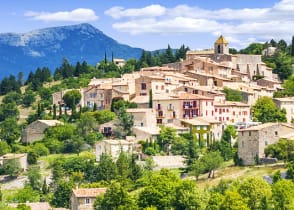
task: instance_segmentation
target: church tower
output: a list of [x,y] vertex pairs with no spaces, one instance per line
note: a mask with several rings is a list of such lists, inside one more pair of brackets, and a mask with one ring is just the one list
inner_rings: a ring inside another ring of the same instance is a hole
[[214,46],[214,50],[215,54],[229,54],[229,52],[228,41],[221,35],[215,42]]

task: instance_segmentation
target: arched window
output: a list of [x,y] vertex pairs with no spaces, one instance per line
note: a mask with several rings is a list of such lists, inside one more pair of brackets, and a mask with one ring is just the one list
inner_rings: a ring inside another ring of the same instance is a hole
[[221,46],[219,44],[217,47],[217,51],[220,55],[221,51]]

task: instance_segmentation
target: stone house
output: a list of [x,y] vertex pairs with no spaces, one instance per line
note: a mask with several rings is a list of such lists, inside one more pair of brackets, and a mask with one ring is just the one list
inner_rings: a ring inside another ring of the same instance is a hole
[[6,165],[6,164],[10,164],[14,162],[20,163],[19,164],[20,168],[24,171],[26,171],[28,167],[27,158],[27,154],[25,153],[21,154],[9,153],[10,154],[6,154],[0,157],[0,166],[2,167]]
[[28,125],[22,132],[22,134],[21,141],[24,143],[33,143],[34,141],[41,140],[44,136],[44,132],[47,128],[52,127],[54,127],[58,125],[62,125],[63,123],[57,120],[37,120]]
[[133,108],[131,109],[127,109],[126,112],[133,116],[134,124],[135,127],[155,127],[156,125],[156,114],[154,109],[150,108]]
[[282,136],[288,135],[294,132],[294,127],[288,124],[282,123],[267,123],[238,130],[238,155],[242,160],[244,165],[254,165],[259,158],[265,158],[264,150],[268,145],[277,143]]
[[73,189],[72,192],[70,199],[70,209],[73,210],[94,210],[94,203],[97,197],[102,195],[106,192],[106,188],[80,188],[76,189]]
[[294,97],[288,97],[284,98],[275,98],[273,99],[276,105],[281,109],[285,109],[286,111],[287,122],[290,123],[291,123],[293,119],[294,121]]
[[134,146],[134,142],[123,140],[104,140],[102,141],[97,143],[96,146],[96,161],[100,162],[100,158],[102,154],[106,154],[110,155],[115,161],[119,156],[120,152],[122,151],[126,153],[131,154],[133,151]]

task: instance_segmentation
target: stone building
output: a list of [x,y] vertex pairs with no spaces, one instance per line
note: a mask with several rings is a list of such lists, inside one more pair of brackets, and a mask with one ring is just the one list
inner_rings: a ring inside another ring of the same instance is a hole
[[288,124],[282,123],[266,123],[239,130],[238,133],[238,155],[242,160],[244,165],[252,165],[256,164],[256,161],[261,158],[265,158],[264,150],[268,145],[277,143],[282,136],[288,135],[294,132],[294,127]]
[[290,123],[294,120],[294,97],[287,97],[285,98],[275,98],[273,99],[276,105],[281,109],[285,109],[286,111],[287,122]]
[[14,163],[19,164],[20,168],[24,171],[26,171],[28,167],[27,159],[27,155],[26,153],[20,154],[8,153],[10,154],[6,154],[0,157],[0,166],[3,167],[7,164],[11,164]]
[[72,192],[70,199],[70,209],[73,210],[94,210],[94,203],[97,197],[102,195],[106,192],[106,188],[80,188],[76,189],[73,189]]
[[39,120],[35,121],[30,124],[23,130],[21,140],[24,143],[33,143],[34,141],[41,140],[44,136],[44,132],[47,128],[52,127],[63,124],[63,123],[57,120]]
[[126,153],[131,154],[133,151],[134,146],[134,142],[123,140],[104,140],[102,141],[97,143],[96,146],[96,161],[100,161],[100,158],[102,154],[107,154],[111,156],[112,158],[116,160],[119,156],[120,152],[122,151]]

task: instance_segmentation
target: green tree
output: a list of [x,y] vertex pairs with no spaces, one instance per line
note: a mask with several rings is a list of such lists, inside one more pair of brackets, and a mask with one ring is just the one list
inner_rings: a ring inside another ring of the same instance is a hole
[[20,93],[13,91],[15,92],[10,92],[5,95],[2,101],[4,103],[17,103],[15,104],[20,105],[22,102],[22,95]]
[[110,156],[106,154],[102,154],[100,158],[100,161],[98,166],[96,176],[97,174],[97,181],[102,180],[109,182],[112,180],[116,178],[117,174],[117,169],[115,164]]
[[159,137],[158,135],[158,140],[157,140],[160,146],[161,146],[161,150],[165,151],[165,152],[169,153],[169,148],[171,144],[175,141],[176,135],[176,130],[174,128],[162,126],[160,130]]
[[272,197],[274,205],[274,209],[280,210],[279,209],[287,210],[294,209],[294,196],[293,198],[294,190],[294,184],[292,181],[288,180],[280,180],[272,185]]
[[77,124],[77,128],[78,134],[82,136],[86,136],[88,135],[95,130],[97,130],[98,126],[96,119],[89,113],[82,113],[82,114]]
[[292,36],[292,40],[291,44],[292,42],[291,47],[291,56],[294,56],[294,36]]
[[15,118],[6,118],[0,125],[0,139],[6,141],[7,143],[11,145],[13,143],[20,137],[21,133],[20,129]]
[[204,163],[203,162],[203,161],[198,160],[194,160],[190,166],[190,169],[189,167],[191,174],[195,176],[196,180],[198,180],[199,175],[205,172],[206,167]]
[[11,202],[23,203],[30,202],[38,202],[40,198],[40,196],[38,192],[33,190],[29,185],[27,185],[22,189],[18,190],[15,194],[11,195],[7,200]]
[[73,186],[74,188],[74,183],[70,181],[61,180],[59,181],[58,181],[56,189],[54,190],[53,197],[51,203],[56,207],[70,208],[69,207],[70,196],[71,194]]
[[278,109],[273,101],[270,97],[264,96],[257,100],[254,106],[252,107],[253,111],[253,117],[254,121],[258,121],[263,123],[268,122],[285,122],[287,121],[286,116],[286,112],[287,111]]
[[224,92],[226,96],[226,100],[231,101],[238,101],[238,102],[242,101],[243,98],[241,92],[237,90],[232,89],[225,87],[224,86],[223,92]]
[[220,210],[247,210],[251,209],[246,205],[246,202],[242,196],[237,192],[231,191],[227,191],[225,194],[225,196],[223,202],[221,204]]
[[221,206],[222,202],[223,204],[224,195],[221,194],[217,192],[212,192],[210,195],[210,196],[207,207],[206,206],[206,210],[219,210]]
[[279,53],[275,55],[275,64],[276,68],[273,69],[273,72],[278,74],[280,79],[283,80],[287,79],[287,78],[293,74],[293,66],[292,68],[293,59],[292,57],[283,52],[279,52]]
[[11,148],[10,147],[6,141],[0,141],[0,156],[2,156],[3,155],[11,152]]
[[243,198],[247,200],[247,204],[250,209],[258,209],[261,207],[263,198],[264,199],[269,200],[272,194],[270,185],[264,180],[262,178],[258,177],[248,177],[243,181],[239,187],[238,191],[242,197]]
[[29,184],[32,188],[33,190],[40,191],[41,189],[41,175],[40,168],[36,166],[34,167],[29,168],[28,172],[27,173],[27,174],[29,180]]
[[177,186],[181,183],[178,177],[169,171],[165,169],[163,169],[158,173],[154,173],[147,177],[144,184],[144,189],[139,193],[139,197],[138,202],[140,208],[153,207],[157,207],[157,209],[167,209],[172,207],[172,203],[175,196]]
[[31,106],[34,101],[35,103],[36,98],[35,100],[35,95],[33,91],[29,90],[27,91],[26,91],[23,97],[23,98],[22,102],[25,107],[27,107]]
[[98,197],[95,202],[94,205],[94,209],[97,210],[108,210],[113,209],[134,210],[138,209],[134,200],[128,193],[125,188],[120,183],[116,182],[112,182],[106,192],[102,197]]
[[79,90],[73,90],[66,92],[63,97],[63,99],[66,105],[71,108],[79,103],[81,99],[81,94]]
[[223,162],[223,158],[221,156],[219,152],[210,152],[206,154],[201,158],[201,160],[205,166],[206,170],[209,172],[208,177],[209,178],[214,178],[214,171],[220,167]]
[[[123,137],[131,135],[132,131],[133,130],[131,130],[134,124],[134,119],[133,115],[131,115],[127,113],[125,108],[123,107],[122,106],[119,110],[118,117],[118,130],[115,131],[117,136],[118,135],[121,135]],[[118,134],[118,132],[117,131],[121,132]],[[119,130],[120,128],[122,130]]]
[[92,113],[98,123],[101,124],[112,121],[115,117],[116,116],[114,112],[112,112],[109,110],[99,110],[101,111],[96,111]]
[[18,118],[19,116],[19,111],[15,102],[12,103],[5,104],[1,104],[0,107],[0,121],[2,121],[6,119],[7,118]]
[[190,181],[182,181],[175,191],[175,195],[173,203],[175,210],[180,210],[184,209],[189,210],[202,209],[206,209],[207,204],[209,199],[209,195],[206,191],[201,190],[196,186],[194,182]]
[[294,161],[290,161],[292,162],[287,163],[287,172],[286,175],[287,173],[286,177],[287,179],[291,179],[294,183]]

